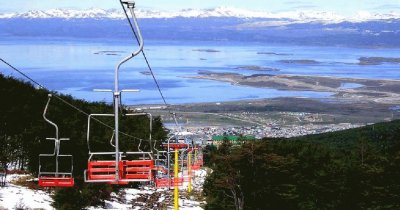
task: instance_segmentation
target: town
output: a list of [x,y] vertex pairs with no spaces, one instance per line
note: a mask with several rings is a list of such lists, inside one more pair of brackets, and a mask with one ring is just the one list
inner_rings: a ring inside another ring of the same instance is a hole
[[187,114],[181,113],[178,119],[181,123],[177,126],[173,123],[168,123],[173,119],[165,115],[161,115],[162,120],[166,122],[165,125],[172,133],[181,132],[183,131],[195,136],[204,144],[218,144],[219,137],[246,137],[250,139],[277,138],[285,138],[338,131],[365,126],[369,123],[336,122],[333,116],[329,115],[298,112],[281,112],[272,114],[260,113],[243,112],[239,113],[212,113],[213,117],[224,118],[228,119],[225,124],[219,124],[217,119],[208,121],[213,126],[207,126],[198,118],[190,118]]

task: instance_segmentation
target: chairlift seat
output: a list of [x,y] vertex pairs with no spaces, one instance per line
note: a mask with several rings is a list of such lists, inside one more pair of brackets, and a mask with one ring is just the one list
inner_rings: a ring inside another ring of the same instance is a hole
[[87,169],[88,175],[88,179],[91,180],[108,180],[111,182],[115,180],[115,161],[89,161],[88,164],[88,171]]
[[202,167],[198,164],[193,164],[192,166],[192,170],[200,170],[200,167]]
[[138,179],[142,181],[146,180],[151,181],[152,179],[152,168],[154,168],[154,161],[152,160],[133,160],[129,161],[123,160],[124,161],[120,161],[120,169],[122,168],[122,179]]
[[128,160],[123,160],[118,163],[119,174],[118,177],[120,181],[116,182],[116,176],[115,178],[116,172],[115,161],[88,161],[88,168],[87,172],[89,181],[97,181],[101,180],[105,181],[109,181],[110,184],[128,184],[128,182],[141,181],[152,181],[152,169],[154,166],[153,160],[134,160],[126,161]]
[[44,187],[73,187],[74,185],[74,178],[70,177],[64,177],[46,176],[43,176],[39,177],[39,186]]
[[168,186],[168,184],[170,179],[168,178],[156,178],[155,180],[155,184],[157,188],[169,187]]
[[156,178],[155,180],[155,184],[157,188],[164,188],[170,186],[182,186],[184,181],[184,178],[182,177],[178,177],[180,178]]

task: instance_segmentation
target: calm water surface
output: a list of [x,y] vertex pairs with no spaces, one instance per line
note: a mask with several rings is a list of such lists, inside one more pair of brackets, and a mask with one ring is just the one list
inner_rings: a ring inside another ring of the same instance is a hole
[[[329,47],[314,47],[271,45],[252,43],[220,43],[204,42],[180,43],[149,40],[145,44],[145,51],[168,102],[173,104],[197,102],[213,102],[280,97],[312,97],[319,98],[330,97],[332,93],[305,91],[284,91],[272,89],[236,86],[226,83],[213,81],[190,79],[185,77],[197,75],[198,71],[203,70],[218,72],[234,72],[247,75],[258,74],[287,74],[379,79],[400,79],[400,65],[386,64],[371,66],[364,66],[358,65],[358,58],[363,57],[400,57],[400,49],[372,49]],[[131,42],[121,41],[87,40],[67,39],[13,39],[0,39],[0,56],[25,72],[38,82],[51,89],[80,98],[92,101],[97,100],[111,102],[111,93],[93,93],[92,88],[113,89],[114,69],[116,64],[135,47],[128,46]],[[126,93],[123,97],[124,102],[128,104],[139,104],[162,103],[152,77],[141,72],[148,71],[143,57],[138,56],[122,67],[120,72],[121,88],[130,89],[140,89],[141,93]],[[273,67],[280,71],[260,71],[237,69],[239,66],[251,66]],[[314,64],[303,64],[282,62],[282,60],[313,60]],[[12,72],[0,63],[0,69],[3,74],[21,77],[17,74]],[[343,88],[349,88],[345,83]]]

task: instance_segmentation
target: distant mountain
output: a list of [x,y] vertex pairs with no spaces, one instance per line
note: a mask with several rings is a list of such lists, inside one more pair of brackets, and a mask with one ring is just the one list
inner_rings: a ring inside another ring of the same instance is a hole
[[[262,11],[256,11],[227,7],[217,7],[219,8],[207,9],[186,9],[178,11],[170,11],[148,10],[137,9],[137,16],[140,18],[178,18],[176,17],[193,18],[225,17],[244,18],[256,18],[279,19],[284,19],[303,22],[318,22],[335,23],[347,21],[352,22],[359,22],[375,20],[381,20],[400,19],[400,13],[393,13],[384,14],[364,12],[358,12],[354,17],[347,17],[341,16],[332,12],[306,10],[308,11],[299,10],[288,12],[284,12],[274,13]],[[53,9],[43,11],[39,10],[34,10],[22,13],[0,13],[0,19],[22,18],[39,19],[51,18],[74,19],[92,18],[95,19],[121,19],[125,18],[124,14],[119,10],[114,9],[108,10],[94,8],[86,10]]]
[[[374,47],[400,47],[400,14],[380,14],[360,13],[353,17],[343,17],[331,12],[302,11],[275,13],[261,12],[225,7],[201,10],[189,9],[173,12],[168,12],[149,10],[138,10],[137,14],[142,31],[146,39],[170,41],[223,41],[272,43],[302,45]],[[23,13],[0,14],[0,37],[18,38],[23,37],[36,37],[94,39],[126,39],[132,36],[123,13],[119,10],[104,10],[100,9],[78,10],[53,9],[44,11],[31,11]]]

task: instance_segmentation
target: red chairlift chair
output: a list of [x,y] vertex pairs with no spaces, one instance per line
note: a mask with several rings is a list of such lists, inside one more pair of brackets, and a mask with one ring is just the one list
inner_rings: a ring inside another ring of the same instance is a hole
[[[190,144],[186,143],[179,143],[177,139],[176,138],[174,142],[171,142],[172,137],[167,140],[167,143],[164,143],[161,145],[169,150],[165,152],[169,153],[167,152],[169,151],[173,151],[177,148],[180,152],[180,155],[179,162],[181,170],[181,175],[177,178],[171,177],[169,173],[162,176],[158,176],[154,181],[156,187],[159,188],[163,188],[175,186],[182,186],[185,181],[187,181],[183,175],[183,169],[185,162],[183,161],[185,156],[184,153],[190,150]],[[174,161],[170,159],[170,162],[174,162]]]
[[[120,152],[119,147],[119,112],[121,101],[121,92],[136,92],[139,90],[119,90],[119,71],[121,66],[128,61],[142,52],[144,43],[134,12],[135,2],[130,0],[122,0],[121,4],[124,8],[127,7],[131,14],[133,20],[133,24],[128,18],[132,30],[136,30],[138,39],[139,47],[118,63],[114,75],[114,90],[100,90],[103,92],[112,92],[113,94],[114,114],[94,114],[89,116],[88,121],[88,126],[87,141],[89,149],[88,169],[84,171],[85,182],[104,182],[114,184],[126,184],[130,182],[139,182],[152,181],[152,170],[154,167],[152,152],[144,152],[139,150],[138,152]],[[90,130],[90,121],[93,116],[114,116],[115,130],[115,152],[91,152],[89,144]],[[104,160],[95,160],[94,156],[109,156]],[[142,115],[144,114],[128,114],[125,116],[133,116]],[[151,144],[151,124],[150,126],[150,146]],[[127,11],[124,9],[125,13],[128,17]],[[137,156],[134,158],[128,158],[132,156]],[[152,120],[150,114],[150,123]],[[114,160],[111,158],[114,154]],[[141,155],[141,159],[137,157]]]
[[[116,152],[92,152],[89,144],[90,136],[90,126],[92,117],[96,116],[99,117],[113,117],[115,114],[90,114],[88,120],[87,142],[89,151],[88,168],[84,173],[85,182],[104,182],[112,184],[127,184],[130,182],[148,182],[153,180],[152,171],[154,167],[154,162],[152,152],[144,152],[140,150],[140,143],[138,147],[139,152],[119,152],[119,160],[112,159],[112,155],[115,157]],[[150,136],[149,140],[151,141],[152,124],[152,118],[150,114],[146,113],[140,113],[138,114],[126,114],[126,116],[132,116],[149,115],[150,121]],[[96,157],[102,157],[100,156],[107,157],[106,160],[96,160]],[[113,138],[111,138],[110,144],[115,147],[112,143]],[[133,156],[136,158],[128,158]]]

